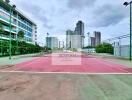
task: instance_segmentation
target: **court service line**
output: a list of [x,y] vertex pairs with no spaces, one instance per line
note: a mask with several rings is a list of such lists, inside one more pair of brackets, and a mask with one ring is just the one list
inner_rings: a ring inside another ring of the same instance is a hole
[[30,74],[68,74],[81,75],[132,75],[132,73],[89,73],[83,72],[85,73],[81,72],[41,72],[27,71],[0,71],[0,73],[23,73],[27,74],[25,73]]

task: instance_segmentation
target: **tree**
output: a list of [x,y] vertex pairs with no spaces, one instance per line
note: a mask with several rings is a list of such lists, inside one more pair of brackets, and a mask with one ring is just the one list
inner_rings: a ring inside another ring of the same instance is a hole
[[107,43],[103,43],[103,44],[96,46],[96,52],[99,53],[108,53],[113,54],[114,50],[113,46],[111,44]]
[[0,22],[0,34],[3,34],[4,32],[4,30],[2,24]]
[[20,39],[24,39],[24,32],[23,31],[19,31],[18,34],[18,38]]

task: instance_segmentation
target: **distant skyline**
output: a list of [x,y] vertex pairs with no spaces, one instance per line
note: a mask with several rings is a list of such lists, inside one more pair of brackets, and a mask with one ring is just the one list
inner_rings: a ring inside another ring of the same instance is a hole
[[123,5],[124,1],[131,1],[129,0],[81,0],[27,0],[10,0],[12,4],[15,4],[19,10],[23,11],[22,12],[33,20],[35,21],[38,26],[38,42],[42,42],[46,41],[44,39],[47,34],[46,35],[47,32],[51,34],[49,35],[65,35],[66,30],[69,29],[74,30],[75,25],[78,20],[82,20],[85,24],[85,34],[86,36],[89,31],[92,35],[93,31],[100,31],[102,34],[102,39],[105,40],[105,39],[122,35],[130,33],[129,32],[129,7],[124,7]]

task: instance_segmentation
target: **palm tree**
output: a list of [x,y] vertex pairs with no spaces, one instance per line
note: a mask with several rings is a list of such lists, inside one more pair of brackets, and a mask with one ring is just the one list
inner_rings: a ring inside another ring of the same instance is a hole
[[24,39],[24,32],[23,31],[19,31],[18,34],[18,38],[20,39]]

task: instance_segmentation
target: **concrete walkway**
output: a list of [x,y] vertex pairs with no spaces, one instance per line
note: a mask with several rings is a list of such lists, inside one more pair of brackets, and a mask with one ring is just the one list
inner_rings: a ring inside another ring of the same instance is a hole
[[[0,73],[0,76],[3,76],[0,81],[0,100],[132,100],[132,76],[130,75],[83,75],[59,74],[35,74],[11,73]],[[8,76],[6,75],[9,74]]]
[[129,61],[129,59],[122,58],[120,57],[116,57],[112,55],[108,54],[100,53],[102,54],[90,54],[93,56],[99,58],[105,59],[110,61],[110,62],[122,65],[129,67],[132,67],[132,61]]
[[41,55],[39,54],[41,53],[37,53],[35,54],[21,55],[16,56],[12,56],[12,58],[13,59],[9,60],[9,57],[1,57],[0,60],[0,66],[11,65],[19,64],[20,63],[32,60],[36,58],[35,56]]

